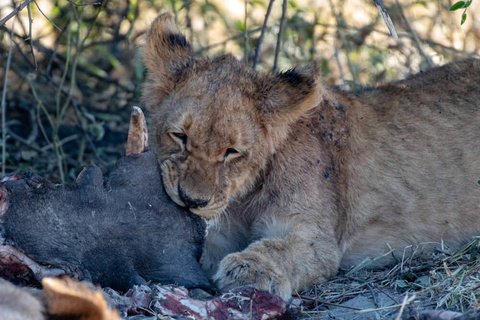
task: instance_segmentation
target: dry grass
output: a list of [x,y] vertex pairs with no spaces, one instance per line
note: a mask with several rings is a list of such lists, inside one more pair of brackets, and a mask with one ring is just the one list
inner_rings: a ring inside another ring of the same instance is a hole
[[445,309],[462,312],[479,309],[480,285],[480,262],[477,258],[480,250],[480,237],[477,237],[460,249],[452,252],[447,248],[441,247],[428,251],[417,249],[408,255],[404,255],[401,261],[393,267],[382,270],[368,270],[368,265],[363,265],[360,271],[351,272],[341,271],[340,275],[326,283],[314,286],[308,290],[300,293],[297,298],[301,300],[301,319],[329,318],[334,319],[396,319],[401,309],[403,317],[411,309]]

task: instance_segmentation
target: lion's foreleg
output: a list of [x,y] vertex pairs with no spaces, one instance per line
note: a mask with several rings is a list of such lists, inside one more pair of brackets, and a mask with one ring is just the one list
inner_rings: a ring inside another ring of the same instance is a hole
[[311,225],[300,226],[296,225],[295,229],[280,238],[263,238],[253,243],[243,251],[227,255],[220,263],[219,268],[213,278],[220,290],[227,290],[238,285],[254,285],[259,288],[279,295],[286,300],[296,291],[316,282],[323,282],[337,272],[341,256],[337,243],[332,232],[325,232]]

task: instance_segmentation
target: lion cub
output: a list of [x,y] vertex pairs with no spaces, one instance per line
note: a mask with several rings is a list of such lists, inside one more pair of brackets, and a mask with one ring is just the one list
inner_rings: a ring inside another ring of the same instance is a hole
[[435,241],[454,246],[480,232],[480,117],[480,61],[473,59],[437,68],[401,81],[353,94],[326,87],[320,81],[320,64],[316,62],[277,74],[263,74],[253,71],[229,54],[210,59],[194,59],[190,46],[175,25],[171,14],[162,14],[154,22],[148,34],[144,55],[148,76],[143,89],[143,101],[151,111],[151,134],[161,168],[166,191],[176,203],[213,222],[208,232],[201,264],[221,290],[244,284],[252,284],[288,299],[293,292],[335,275],[340,265],[349,267],[367,257],[375,257],[393,248],[394,252],[378,263],[386,264],[401,256],[406,245]]

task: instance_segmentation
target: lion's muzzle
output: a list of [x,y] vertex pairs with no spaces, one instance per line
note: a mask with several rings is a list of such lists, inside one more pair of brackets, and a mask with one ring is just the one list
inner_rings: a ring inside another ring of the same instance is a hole
[[184,190],[179,186],[178,189],[178,195],[179,197],[187,207],[192,208],[202,208],[208,205],[210,199],[193,198],[186,194]]

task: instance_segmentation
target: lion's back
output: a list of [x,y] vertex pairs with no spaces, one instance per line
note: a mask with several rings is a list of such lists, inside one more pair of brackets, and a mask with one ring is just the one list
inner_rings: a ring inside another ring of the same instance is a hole
[[379,251],[379,244],[388,242],[392,247],[398,248],[427,241],[444,241],[451,244],[457,244],[480,230],[480,186],[478,182],[480,175],[480,60],[470,59],[430,70],[397,82],[359,93],[357,97],[359,102],[355,112],[355,146],[349,166],[349,189],[345,191],[352,208],[350,215],[354,220],[363,221],[360,228],[352,230],[352,237],[346,246],[347,253],[345,261],[349,263],[374,251]]

